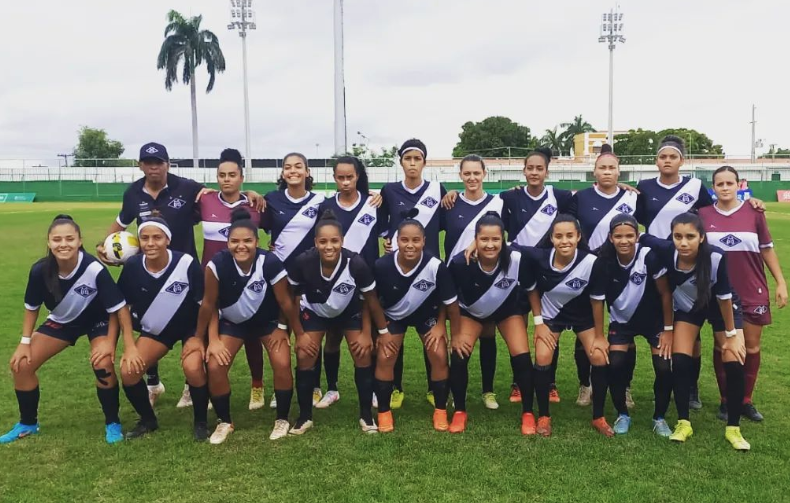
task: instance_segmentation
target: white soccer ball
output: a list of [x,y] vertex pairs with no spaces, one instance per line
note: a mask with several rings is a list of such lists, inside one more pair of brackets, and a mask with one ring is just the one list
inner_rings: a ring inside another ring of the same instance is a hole
[[131,257],[135,255],[139,252],[139,242],[137,237],[130,233],[125,231],[121,231],[108,235],[104,243],[105,256],[111,261],[117,264],[123,264]]

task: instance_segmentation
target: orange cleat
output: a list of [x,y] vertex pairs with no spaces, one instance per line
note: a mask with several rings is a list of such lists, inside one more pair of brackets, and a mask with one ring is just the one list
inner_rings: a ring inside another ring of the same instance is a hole
[[522,414],[522,418],[521,431],[522,435],[535,435],[537,431],[536,430],[536,422],[533,413],[528,412]]
[[592,425],[598,432],[607,437],[612,437],[615,435],[613,430],[607,422],[604,416],[593,420],[592,421]]
[[522,400],[521,392],[519,387],[515,384],[511,384],[511,392],[509,397],[509,401],[512,403],[520,403]]
[[394,431],[394,421],[392,411],[385,412],[378,412],[378,431],[382,433],[386,433]]
[[466,427],[467,421],[467,413],[463,411],[455,411],[452,420],[452,422],[449,427],[449,433],[460,433],[464,432]]
[[542,416],[538,418],[536,433],[544,437],[548,437],[552,435],[551,418],[548,416]]
[[447,431],[449,427],[447,415],[447,411],[442,409],[435,409],[433,416],[433,426],[436,431]]
[[561,400],[558,391],[556,387],[552,387],[549,392],[549,402],[552,403],[560,403]]

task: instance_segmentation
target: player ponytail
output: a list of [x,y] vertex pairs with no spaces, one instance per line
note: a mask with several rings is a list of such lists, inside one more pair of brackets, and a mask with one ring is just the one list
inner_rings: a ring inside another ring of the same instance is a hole
[[711,299],[711,275],[712,264],[711,259],[712,249],[705,237],[705,232],[702,220],[698,215],[691,213],[683,213],[676,216],[671,223],[671,228],[673,232],[676,225],[688,224],[693,226],[700,236],[700,244],[698,249],[694,274],[694,279],[697,291],[696,300],[693,307],[693,311],[698,311],[706,308]]
[[560,223],[573,223],[576,230],[580,237],[580,238],[577,244],[577,249],[589,251],[589,246],[586,238],[582,232],[579,221],[573,216],[569,214],[563,214],[561,213],[556,216],[547,233],[536,246],[540,248],[554,248],[554,245],[551,240],[556,225]]
[[607,156],[612,157],[615,161],[618,167],[619,165],[619,158],[614,154],[612,146],[608,144],[602,144],[600,152],[596,159],[595,164],[597,167],[598,161]]
[[354,168],[357,176],[356,189],[364,197],[368,195],[370,191],[369,188],[369,181],[365,166],[359,158],[355,156],[342,156],[337,159],[333,168],[333,173],[336,173],[336,168],[338,164],[351,164]]
[[524,163],[525,168],[530,158],[534,156],[538,156],[544,160],[547,171],[551,161],[552,153],[551,149],[547,147],[542,146],[536,148],[532,151],[525,157]]
[[398,226],[398,233],[400,233],[404,227],[411,225],[416,226],[420,232],[424,237],[425,233],[425,229],[422,223],[415,219],[419,212],[419,211],[416,207],[409,210],[405,210],[401,212],[401,216],[403,219]]
[[252,232],[256,240],[258,239],[258,230],[251,218],[251,216],[248,210],[244,208],[235,208],[231,214],[231,224],[228,233],[228,237],[235,229],[246,229]]
[[[297,157],[301,159],[305,167],[307,174],[305,181],[305,190],[310,191],[312,190],[314,179],[309,173],[308,161],[305,155],[297,152],[292,152],[283,157],[283,166],[289,157]],[[278,190],[284,190],[287,188],[287,184],[283,177],[281,172],[281,174],[277,181],[278,186]]]
[[[41,263],[45,286],[47,290],[53,297],[55,302],[59,302],[64,298],[60,288],[59,277],[59,268],[56,258],[49,247],[45,256],[37,262]],[[81,230],[79,226],[70,215],[64,214],[59,214],[54,218],[49,227],[47,234],[49,236],[54,228],[63,225],[70,225],[75,231],[81,240],[82,239]],[[82,246],[78,249],[83,250]]]
[[510,248],[505,238],[505,228],[504,223],[498,213],[494,211],[488,211],[478,220],[475,226],[475,239],[483,226],[494,226],[500,229],[502,239],[502,243],[499,255],[499,259],[502,270],[506,271],[509,267],[511,258],[510,253]]
[[335,227],[340,235],[343,236],[343,230],[342,225],[332,210],[326,209],[322,214],[316,224],[315,229],[315,234],[318,235],[319,231],[324,227],[328,226]]

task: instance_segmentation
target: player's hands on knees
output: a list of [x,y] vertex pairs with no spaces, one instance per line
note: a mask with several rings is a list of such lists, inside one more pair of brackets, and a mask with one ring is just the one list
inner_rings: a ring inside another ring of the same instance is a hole
[[445,196],[442,198],[441,205],[444,209],[449,210],[453,208],[458,195],[458,191],[452,190],[447,192]]
[[90,363],[95,368],[104,358],[109,357],[112,363],[115,364],[115,346],[110,341],[107,340],[96,343],[92,349],[90,357]]
[[596,351],[600,351],[603,355],[608,366],[609,362],[609,344],[607,339],[603,336],[596,336],[593,341],[590,352],[590,357],[591,359]]
[[320,346],[312,339],[305,333],[296,336],[297,352],[305,355],[311,358],[317,358],[320,350]]
[[438,325],[436,325],[426,334],[423,340],[424,346],[428,352],[436,352],[442,345],[447,346],[447,340],[445,327]]
[[389,358],[397,355],[399,351],[399,347],[392,336],[379,336],[376,341],[376,345],[377,351],[383,351],[385,358]]
[[217,340],[210,342],[206,351],[206,363],[213,357],[220,365],[225,366],[229,365],[231,362],[231,357],[230,353],[224,345],[221,340]]
[[32,365],[32,352],[29,344],[19,344],[12,356],[10,362],[10,368],[13,373],[18,373],[23,365]]
[[538,342],[539,342],[546,346],[549,350],[553,352],[556,348],[557,342],[546,324],[542,324],[535,327],[535,340],[536,352]]
[[370,355],[373,350],[373,343],[371,339],[367,338],[362,340],[358,339],[349,343],[349,349],[354,357],[358,359],[364,358],[369,355]]
[[269,336],[269,346],[268,351],[278,353],[282,347],[290,348],[291,344],[290,340],[289,335],[285,330],[279,328],[275,328],[273,332]]
[[745,341],[742,329],[737,329],[737,332],[735,336],[729,338],[725,338],[721,346],[722,352],[729,352],[734,355],[737,361],[742,364],[745,364],[746,352]]
[[662,331],[659,337],[658,347],[659,351],[659,356],[666,360],[670,360],[672,355],[673,335],[674,335],[672,331]]
[[183,345],[182,349],[181,358],[182,365],[187,358],[193,353],[197,353],[202,361],[206,361],[206,351],[205,346],[203,340],[198,337],[193,336],[188,339]]
[[140,355],[136,347],[135,346],[125,347],[121,360],[121,370],[123,374],[124,370],[128,375],[136,374],[140,374],[145,371],[146,365],[144,360]]
[[451,341],[451,345],[452,351],[462,358],[468,358],[471,356],[473,349],[473,345],[469,341],[454,337]]

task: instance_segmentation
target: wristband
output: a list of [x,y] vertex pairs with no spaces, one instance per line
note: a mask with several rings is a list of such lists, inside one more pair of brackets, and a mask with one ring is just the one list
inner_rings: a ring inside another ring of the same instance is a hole
[[665,325],[664,327],[664,331],[672,331],[674,330],[674,326],[672,325]]
[[536,326],[541,325],[545,324],[544,323],[542,316],[533,316],[534,325]]
[[31,337],[22,336],[21,339],[20,344],[29,345],[31,344]]
[[737,331],[738,330],[734,329],[730,331],[725,331],[725,335],[727,338],[731,338],[737,335]]
[[282,330],[286,330],[288,329],[287,325],[283,324],[278,322],[277,324],[277,328]]
[[377,330],[380,335],[383,335],[389,333],[389,331],[387,327],[386,327],[382,329]]

